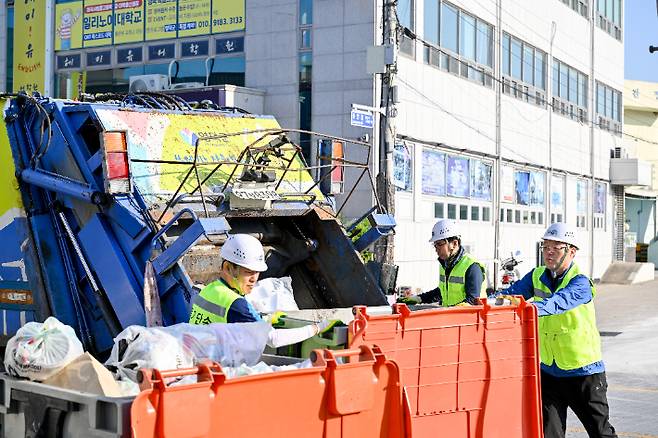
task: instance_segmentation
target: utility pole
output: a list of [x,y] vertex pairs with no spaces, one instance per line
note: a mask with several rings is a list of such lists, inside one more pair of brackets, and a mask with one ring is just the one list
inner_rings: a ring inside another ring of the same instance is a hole
[[[377,193],[382,206],[389,214],[394,215],[395,211],[395,191],[391,181],[393,173],[393,162],[392,158],[396,137],[395,115],[397,111],[395,107],[394,96],[395,92],[394,79],[397,72],[398,32],[398,25],[396,14],[397,0],[383,0],[383,45],[387,47],[386,51],[392,55],[392,62],[387,62],[386,72],[381,75],[381,107],[384,112],[379,118],[380,122],[379,149],[379,173],[377,177]],[[393,236],[388,236],[379,240],[375,247],[375,257],[378,262],[387,263],[393,263],[394,247]]]

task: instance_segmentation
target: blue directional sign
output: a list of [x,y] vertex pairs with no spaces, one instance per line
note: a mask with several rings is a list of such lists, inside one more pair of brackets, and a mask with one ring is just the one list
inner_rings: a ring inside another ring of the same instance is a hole
[[374,127],[374,117],[372,113],[365,111],[353,109],[351,111],[351,125],[364,128],[371,129]]

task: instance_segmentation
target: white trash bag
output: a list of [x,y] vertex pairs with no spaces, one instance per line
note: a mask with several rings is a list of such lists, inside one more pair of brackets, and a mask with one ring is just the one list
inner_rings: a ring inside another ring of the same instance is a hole
[[105,363],[106,367],[115,374],[115,378],[120,381],[128,381],[137,382],[137,372],[143,368],[153,368],[161,370],[171,370],[192,367],[194,362],[192,354],[184,348],[177,338],[158,327],[148,328],[140,326],[129,326],[114,339],[114,344],[109,358]]
[[272,313],[278,311],[292,311],[299,310],[297,303],[295,302],[292,285],[292,278],[288,277],[262,279],[258,281],[250,293],[245,296],[246,300],[253,306],[255,310],[261,313]]
[[42,381],[54,375],[76,358],[84,353],[82,345],[78,339],[73,328],[62,323],[54,317],[48,317],[44,323],[34,322],[29,322],[19,329],[13,337],[8,341],[5,353],[5,367],[8,373],[14,376],[24,377],[36,381]]

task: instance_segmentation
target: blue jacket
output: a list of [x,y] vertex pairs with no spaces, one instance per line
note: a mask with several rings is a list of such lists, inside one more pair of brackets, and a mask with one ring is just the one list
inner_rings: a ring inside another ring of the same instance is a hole
[[[227,323],[253,322],[262,321],[262,319],[258,313],[244,297],[236,299],[230,307],[227,316]],[[230,286],[224,280],[220,278],[223,283],[237,293],[240,293]]]
[[[566,287],[555,293],[558,285],[568,269],[559,277],[553,278],[547,268],[540,278],[541,282],[549,288],[553,293],[549,298],[542,301],[533,303],[537,308],[539,317],[563,313],[580,305],[590,302],[593,298],[591,286],[588,278],[584,275],[579,275],[573,278]],[[554,363],[550,366],[541,363],[541,370],[556,377],[565,377],[582,376],[605,372],[603,361],[599,361],[584,367],[572,370],[562,370]],[[530,299],[533,295],[532,270],[519,281],[513,284],[506,292],[511,295],[521,295],[526,299]]]
[[[480,296],[482,283],[484,280],[483,274],[480,268],[477,264],[472,264],[467,270],[465,276],[466,301],[471,304],[479,304],[478,300]],[[442,298],[438,287],[429,291],[419,295],[422,303],[442,303]],[[450,273],[454,267],[462,257],[465,251],[462,246],[458,254],[448,266],[446,262],[439,259],[439,261],[443,266],[446,272],[446,277],[449,277]]]

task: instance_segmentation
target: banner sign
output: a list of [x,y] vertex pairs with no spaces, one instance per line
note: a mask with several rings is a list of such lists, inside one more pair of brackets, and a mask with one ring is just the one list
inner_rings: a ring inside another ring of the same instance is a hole
[[594,201],[594,213],[599,214],[605,214],[606,208],[606,199],[607,185],[602,182],[595,182]]
[[25,91],[29,94],[36,91],[43,93],[45,84],[45,46],[46,2],[33,0],[22,0],[15,3],[15,12],[13,59],[13,92]]
[[553,175],[551,182],[551,208],[554,212],[558,213],[562,213],[564,208],[564,177],[560,176]]
[[468,198],[470,193],[470,184],[469,159],[455,156],[447,156],[447,168],[446,177],[447,195],[452,196]]
[[522,205],[529,205],[529,182],[530,176],[529,172],[515,171],[515,185],[516,199],[516,203]]
[[[140,42],[241,31],[245,30],[245,0],[77,0],[55,5],[55,50],[60,51],[89,47]],[[39,4],[43,5],[43,1],[27,0],[29,4]],[[38,28],[45,29],[45,24]]]
[[405,191],[412,191],[412,154],[410,148],[406,145],[402,143],[395,144],[395,147],[393,153],[393,174],[392,183],[397,189]]
[[584,180],[577,180],[576,191],[577,214],[581,215],[587,214],[588,192],[587,194],[588,188],[588,182]]
[[542,172],[530,172],[529,176],[528,193],[529,204],[534,205],[543,206],[545,202],[545,174]]
[[491,201],[492,196],[491,187],[492,166],[491,165],[476,159],[471,159],[471,198],[488,201]]
[[422,193],[425,194],[442,196],[446,194],[445,171],[445,154],[429,148],[423,148],[422,155]]
[[515,183],[514,168],[507,166],[500,166],[501,176],[501,201],[508,203],[515,203]]

